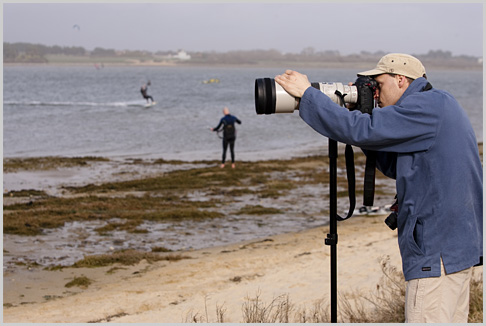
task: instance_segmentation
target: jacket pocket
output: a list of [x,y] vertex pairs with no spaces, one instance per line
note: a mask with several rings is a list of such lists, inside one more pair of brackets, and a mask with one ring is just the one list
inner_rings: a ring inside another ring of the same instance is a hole
[[418,255],[425,255],[424,242],[424,221],[420,219],[416,216],[412,216],[408,229],[407,236],[409,246],[412,251],[413,252]]

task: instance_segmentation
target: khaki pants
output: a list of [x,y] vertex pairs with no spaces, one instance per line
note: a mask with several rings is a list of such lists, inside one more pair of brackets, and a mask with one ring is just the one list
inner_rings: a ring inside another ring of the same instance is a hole
[[443,264],[441,261],[441,276],[428,278],[414,279],[407,282],[405,302],[405,322],[410,323],[423,323],[427,322],[442,323],[467,323],[469,310],[469,297],[470,283],[472,276],[472,267],[456,273],[446,275]]

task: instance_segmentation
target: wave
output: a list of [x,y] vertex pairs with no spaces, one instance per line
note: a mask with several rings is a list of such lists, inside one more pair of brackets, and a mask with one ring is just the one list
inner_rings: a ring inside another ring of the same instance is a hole
[[101,107],[99,106],[108,107],[138,107],[143,106],[147,103],[144,101],[138,101],[116,102],[70,102],[72,101],[66,102],[59,102],[55,101],[53,102],[31,101],[4,101],[3,104],[13,106],[32,106],[36,107],[38,106],[71,107],[81,107],[79,106],[88,107]]

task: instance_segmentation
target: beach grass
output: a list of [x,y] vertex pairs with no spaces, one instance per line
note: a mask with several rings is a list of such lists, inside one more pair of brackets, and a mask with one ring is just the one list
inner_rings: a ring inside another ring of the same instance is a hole
[[474,277],[473,273],[473,279],[470,285],[470,297],[469,314],[468,323],[483,323],[483,276],[481,273],[478,277]]
[[[355,323],[405,323],[405,290],[406,284],[402,273],[396,267],[391,265],[388,257],[383,257],[381,262],[382,276],[372,293],[352,292],[339,293],[338,303],[338,316],[340,322]],[[261,297],[261,292],[257,292],[253,297],[247,296],[242,306],[242,318],[244,323],[331,323],[329,300],[325,298],[315,301],[311,308],[300,306],[293,302],[288,294],[283,294],[275,297],[269,302],[264,302]],[[482,275],[479,277],[473,277],[470,289],[470,303],[468,323],[483,323],[483,288]],[[211,322],[212,316],[206,315],[193,314],[186,317],[186,322]],[[215,322],[224,324],[226,310],[217,305]]]

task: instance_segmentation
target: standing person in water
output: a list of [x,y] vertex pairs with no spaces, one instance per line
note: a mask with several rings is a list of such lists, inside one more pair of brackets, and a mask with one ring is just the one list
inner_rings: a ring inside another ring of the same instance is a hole
[[149,102],[149,98],[152,104],[154,101],[153,97],[147,94],[148,86],[152,85],[151,84],[151,82],[149,80],[146,84],[142,85],[141,90],[140,90],[142,95],[145,100],[146,98],[147,103]]
[[234,146],[236,138],[235,122],[241,125],[241,121],[236,117],[230,114],[228,107],[224,107],[223,111],[224,115],[221,119],[217,127],[209,129],[212,131],[218,131],[222,126],[223,134],[223,149],[221,169],[225,167],[226,154],[228,146],[229,145],[231,153],[232,168],[235,168],[235,161]]

